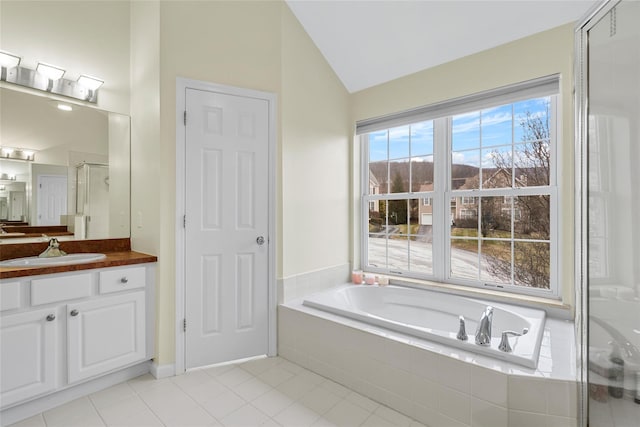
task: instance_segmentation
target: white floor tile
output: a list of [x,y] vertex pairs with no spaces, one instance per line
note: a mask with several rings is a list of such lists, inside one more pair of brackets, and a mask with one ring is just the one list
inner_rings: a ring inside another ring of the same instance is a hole
[[221,420],[222,424],[227,427],[253,427],[260,426],[269,420],[269,417],[251,405],[250,404],[246,404],[228,415]]
[[204,372],[213,377],[216,377],[229,371],[235,368],[236,368],[236,366],[232,364],[227,364],[225,365],[220,365],[202,369]]
[[230,391],[227,387],[221,384],[213,378],[208,378],[210,379],[202,383],[196,385],[184,386],[183,391],[191,397],[195,402],[201,403],[210,400],[223,393]]
[[296,375],[276,387],[277,390],[294,400],[296,400],[300,398],[315,388],[316,388],[316,384],[308,378],[300,375]]
[[101,417],[109,427],[116,426],[134,426],[138,427],[157,426],[163,426],[162,422],[156,416],[145,404],[138,396],[132,396],[128,398],[117,402],[98,410]]
[[210,426],[229,427],[235,426],[266,427],[352,427],[361,425],[367,427],[426,427],[405,416],[341,385],[279,357],[258,359],[243,363],[218,366],[192,371],[180,376],[158,380],[147,374],[63,405],[15,424],[10,427],[134,427]]
[[42,414],[38,414],[34,416],[23,420],[17,423],[11,425],[10,427],[46,427],[46,425],[43,417]]
[[246,401],[231,391],[227,391],[211,399],[201,403],[201,406],[212,416],[220,420],[241,407],[247,403]]
[[397,427],[407,427],[412,423],[412,419],[407,416],[388,407],[383,405],[380,405],[375,409],[374,414],[390,422]]
[[273,387],[276,387],[294,376],[294,374],[278,365],[274,367],[269,369],[258,376],[261,380]]
[[157,379],[150,374],[146,374],[130,380],[127,382],[132,389],[137,393],[139,393],[145,390],[170,382],[170,378]]
[[346,387],[331,380],[328,380],[323,383],[320,386],[339,396],[345,398],[350,392],[351,394],[351,390]]
[[337,425],[333,423],[326,419],[326,418],[323,417],[319,419],[311,426],[314,427],[337,427]]
[[279,364],[284,362],[283,358],[275,357],[268,357],[264,358],[256,359],[238,365],[238,367],[247,371],[253,375],[256,376],[274,367]]
[[272,390],[259,397],[250,403],[266,414],[272,417],[280,412],[293,403],[293,400],[277,390],[273,389]]
[[101,426],[105,425],[88,397],[84,397],[44,412],[43,415],[47,427],[53,427],[62,426],[66,427],[81,426],[88,427]]
[[397,425],[377,415],[373,414],[368,418],[367,418],[363,424],[360,426],[365,427],[398,427]]
[[236,367],[224,373],[223,373],[216,377],[216,380],[222,384],[228,387],[233,387],[238,385],[254,377],[252,374],[246,371]]
[[371,414],[371,411],[368,411],[359,406],[355,405],[355,404],[345,400],[340,402],[325,414],[324,418],[340,427],[347,427],[358,426],[364,422]]
[[138,394],[153,411],[160,410],[169,407],[189,407],[194,405],[195,401],[188,396],[184,391],[174,384],[169,382],[163,384],[146,390]]
[[327,389],[320,386],[312,390],[303,396],[298,402],[308,408],[320,414],[324,414],[343,399]]
[[297,403],[294,403],[288,407],[274,417],[275,421],[285,427],[306,427],[310,426],[320,418],[320,414],[313,411],[304,406]]
[[132,397],[136,394],[132,387],[130,387],[128,383],[125,382],[108,388],[98,392],[94,393],[89,396],[96,409],[104,408]]
[[252,378],[230,389],[233,391],[245,400],[249,402],[255,399],[269,391],[272,390],[272,387],[261,380],[255,377],[250,377]]
[[376,402],[358,393],[354,392],[350,392],[346,397],[347,400],[359,406],[369,412],[372,412],[378,408],[379,404]]
[[183,389],[186,389],[208,381],[211,379],[211,376],[207,374],[204,370],[196,370],[194,371],[190,371],[178,376],[170,377],[170,381],[178,386]]

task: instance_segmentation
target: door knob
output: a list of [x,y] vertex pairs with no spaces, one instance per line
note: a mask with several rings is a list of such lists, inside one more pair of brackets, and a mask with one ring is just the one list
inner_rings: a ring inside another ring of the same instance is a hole
[[53,314],[49,314],[46,318],[47,321],[51,321],[55,320],[55,315]]
[[70,315],[75,317],[76,316],[79,314],[78,310],[75,309],[71,311],[70,314]]
[[260,237],[257,237],[256,241],[258,245],[262,246],[265,242],[265,238],[262,236],[258,236]]

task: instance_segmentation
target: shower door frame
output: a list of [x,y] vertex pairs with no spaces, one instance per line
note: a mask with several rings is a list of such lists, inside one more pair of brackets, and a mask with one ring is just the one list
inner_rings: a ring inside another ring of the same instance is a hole
[[589,343],[588,318],[589,297],[588,286],[588,176],[588,108],[589,104],[588,89],[588,47],[588,32],[622,0],[605,0],[591,9],[587,13],[578,23],[575,30],[575,62],[574,66],[575,112],[575,238],[574,246],[575,258],[575,298],[576,304],[575,325],[577,341],[577,360],[579,381],[578,400],[578,426],[586,427],[588,422],[589,406],[588,361],[588,347]]

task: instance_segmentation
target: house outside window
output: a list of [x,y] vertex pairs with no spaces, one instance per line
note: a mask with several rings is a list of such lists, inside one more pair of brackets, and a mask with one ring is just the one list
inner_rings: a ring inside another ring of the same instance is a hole
[[[559,115],[556,77],[542,85],[498,92],[495,96],[483,94],[484,99],[472,99],[467,106],[459,100],[439,107],[449,115],[428,106],[424,108],[425,113],[414,122],[362,133],[363,157],[364,182],[371,181],[372,174],[379,185],[374,193],[370,182],[363,190],[362,205],[368,207],[362,234],[362,255],[364,269],[400,276],[481,287],[497,287],[507,291],[559,298],[557,262],[557,195],[555,166]],[[371,210],[371,202],[377,202],[377,211]]]

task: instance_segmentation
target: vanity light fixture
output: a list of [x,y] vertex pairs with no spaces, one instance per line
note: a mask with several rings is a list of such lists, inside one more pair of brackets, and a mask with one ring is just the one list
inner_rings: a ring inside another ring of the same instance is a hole
[[30,161],[34,161],[35,157],[35,152],[32,150],[22,149],[20,148],[2,147],[1,152],[1,158],[5,159],[16,160]]
[[41,62],[38,62],[35,70],[26,67],[20,66],[21,58],[8,52],[0,51],[0,64],[2,71],[1,80],[10,83],[26,87],[72,98],[92,103],[97,103],[97,91],[105,82],[101,79],[82,74],[77,80],[64,79],[66,70],[61,67]]
[[50,80],[56,81],[62,78],[66,71],[59,67],[49,64],[38,62],[36,69],[36,71],[44,76]]
[[9,53],[4,51],[0,51],[0,65],[1,71],[0,80],[5,81],[7,77],[7,70],[17,67],[20,63],[21,59],[20,57]]
[[80,76],[77,81],[81,86],[83,86],[92,91],[94,91],[101,87],[104,83],[104,81],[98,78],[86,75],[80,75]]
[[49,64],[39,62],[36,68],[36,72],[44,76],[48,81],[46,91],[51,92],[53,88],[54,83],[62,78],[66,71],[59,67]]

